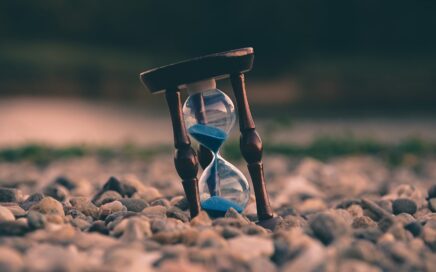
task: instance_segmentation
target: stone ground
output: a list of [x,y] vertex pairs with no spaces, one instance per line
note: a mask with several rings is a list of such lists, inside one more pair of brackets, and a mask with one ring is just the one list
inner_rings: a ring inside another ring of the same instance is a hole
[[158,155],[146,161],[119,159],[103,160],[92,156],[53,162],[42,167],[29,162],[0,163],[0,271],[266,271],[436,271],[436,159],[410,156],[400,165],[393,166],[374,157],[363,156],[339,157],[323,162],[308,158],[299,159],[268,155],[265,159],[266,175],[274,212],[283,219],[272,232],[257,225],[253,198],[242,215],[230,209],[224,218],[210,219],[204,212],[190,221],[187,205],[169,155]]

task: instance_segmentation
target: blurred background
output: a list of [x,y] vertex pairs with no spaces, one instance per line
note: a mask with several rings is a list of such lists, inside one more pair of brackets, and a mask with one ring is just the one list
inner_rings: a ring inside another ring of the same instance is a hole
[[[172,140],[170,122],[164,99],[161,95],[150,95],[141,85],[138,78],[140,72],[158,66],[205,54],[249,46],[254,47],[256,57],[253,71],[246,75],[249,99],[252,105],[254,115],[265,140],[276,144],[287,143],[307,144],[320,137],[351,137],[388,142],[402,141],[411,138],[436,140],[435,106],[436,62],[436,1],[321,0],[271,1],[167,1],[133,0],[125,1],[77,0],[73,1],[47,0],[24,1],[0,0],[0,146],[11,146],[29,143],[42,143],[65,145],[88,143],[102,145],[132,143],[143,145],[170,144]],[[218,86],[231,95],[228,82],[222,81]]]

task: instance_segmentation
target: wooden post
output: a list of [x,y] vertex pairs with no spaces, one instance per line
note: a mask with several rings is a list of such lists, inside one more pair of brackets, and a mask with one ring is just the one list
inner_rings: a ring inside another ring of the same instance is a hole
[[265,183],[262,159],[262,154],[263,148],[261,139],[255,129],[255,124],[253,120],[246,94],[244,78],[244,74],[239,73],[237,74],[232,74],[230,78],[236,101],[239,118],[240,130],[241,134],[240,139],[240,146],[241,152],[248,165],[248,169],[252,180],[256,201],[258,218],[261,221],[267,220],[273,218],[273,213],[270,205]]
[[197,174],[198,170],[198,161],[197,156],[191,145],[191,143],[187,133],[183,119],[182,107],[181,103],[180,92],[177,87],[166,90],[165,95],[171,116],[173,131],[175,148],[176,148],[174,161],[177,172],[182,179],[182,182],[186,197],[189,203],[191,218],[195,217],[200,212],[200,205]]

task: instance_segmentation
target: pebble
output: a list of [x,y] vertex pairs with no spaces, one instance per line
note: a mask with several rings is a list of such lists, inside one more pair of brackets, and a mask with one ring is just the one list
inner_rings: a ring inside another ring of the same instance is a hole
[[408,223],[404,225],[404,228],[409,231],[412,235],[416,237],[420,235],[422,231],[422,225],[415,221]]
[[20,205],[23,209],[27,211],[28,210],[34,205],[41,201],[44,197],[44,195],[40,193],[35,193],[31,195],[24,201]]
[[36,211],[29,211],[27,215],[28,223],[28,225],[31,230],[42,229],[46,226],[46,219],[44,215]]
[[227,246],[227,241],[214,231],[212,230],[206,230],[199,233],[196,244],[201,248],[223,248]]
[[136,212],[140,212],[145,209],[149,205],[145,201],[141,199],[127,198],[119,199],[119,201],[126,207],[128,211]]
[[361,216],[353,219],[352,228],[356,229],[361,228],[368,228],[377,226],[377,224],[370,218],[366,216]]
[[23,270],[24,263],[22,258],[19,252],[11,248],[9,248],[5,246],[0,246],[0,271],[9,272],[18,272]]
[[146,237],[151,237],[152,235],[151,227],[149,221],[140,218],[134,217],[133,218],[125,219],[123,220],[127,223],[126,224],[125,228],[121,237],[121,241],[128,243],[139,241],[143,240]]
[[221,236],[226,239],[230,239],[238,236],[243,234],[241,230],[238,228],[230,226],[226,226],[222,228],[221,232]]
[[150,203],[151,206],[163,206],[167,208],[169,208],[171,206],[170,201],[164,198],[160,198],[155,200]]
[[3,206],[11,211],[16,218],[23,217],[26,215],[26,211],[22,208],[16,203],[8,203],[8,205],[5,205],[5,203],[2,203],[2,207]]
[[90,201],[85,197],[73,197],[75,198],[71,198],[69,202],[72,206],[73,207],[84,214],[84,215],[93,217],[94,218],[98,218],[99,214],[99,208],[97,207]]
[[433,212],[436,213],[436,198],[432,198],[427,202],[429,202],[428,205],[429,209]]
[[430,188],[429,186],[428,193],[428,199],[436,198],[436,184],[432,185]]
[[71,179],[67,177],[63,176],[60,176],[56,178],[53,183],[56,184],[60,185],[71,191],[72,190],[74,190],[77,186],[76,182],[75,182]]
[[396,215],[400,214],[401,213],[407,213],[413,215],[417,210],[417,205],[414,201],[407,198],[400,198],[395,200],[394,200],[392,204],[393,213]]
[[237,220],[242,224],[240,225],[245,225],[250,223],[250,221],[245,217],[234,209],[235,208],[232,208],[228,209],[224,217],[227,218],[233,218]]
[[25,234],[30,230],[28,226],[22,222],[18,221],[3,221],[5,222],[0,222],[0,236],[21,236]]
[[191,220],[190,225],[194,227],[205,227],[210,226],[212,225],[212,221],[208,215],[205,211],[200,211],[200,212],[197,216],[192,219]]
[[311,229],[316,237],[322,242],[326,245],[328,245],[332,242],[339,237],[348,234],[348,228],[347,224],[343,220],[328,213],[320,213],[315,216],[309,223]]
[[72,219],[71,224],[75,227],[83,231],[89,228],[91,224],[87,221],[81,218],[77,217],[77,218]]
[[277,233],[274,238],[274,252],[271,258],[274,262],[280,266],[282,271],[317,271],[326,261],[327,252],[321,243],[305,235],[301,229],[296,228],[288,231]]
[[0,222],[13,221],[15,220],[15,216],[14,215],[8,208],[1,206],[0,207]]
[[62,202],[63,201],[67,199],[69,195],[69,191],[64,187],[60,185],[55,184],[51,184],[45,188],[44,191],[44,195],[47,196],[53,197],[55,199]]
[[159,219],[161,218],[156,218],[151,221],[151,228],[154,234],[155,233],[156,233],[164,231],[175,231],[187,228],[187,227],[182,221],[172,218],[165,218]]
[[269,257],[273,255],[274,251],[274,245],[272,240],[263,237],[255,236],[250,236],[242,235],[235,238],[228,240],[229,246],[229,250],[234,254],[241,257],[245,260],[250,260],[255,258],[264,257]]
[[0,202],[18,202],[22,196],[21,192],[18,190],[17,189],[0,187]]
[[104,221],[98,220],[94,222],[93,222],[89,228],[88,231],[91,232],[96,232],[105,235],[109,235],[109,230],[106,225]]
[[140,213],[150,218],[165,218],[166,216],[166,211],[167,211],[166,207],[162,206],[149,206],[151,207],[147,207]]
[[59,216],[63,217],[65,214],[64,215],[64,210],[62,204],[58,201],[51,197],[44,197],[43,199],[36,204],[32,206],[30,210],[36,211],[46,215],[50,215]]
[[104,220],[107,216],[111,214],[116,212],[120,212],[127,211],[127,208],[119,201],[112,201],[114,202],[107,203],[101,206],[100,205],[99,214],[99,218]]
[[104,192],[94,201],[93,202],[94,204],[99,207],[104,204],[112,202],[117,200],[121,200],[122,198],[121,194],[115,191],[109,190]]
[[179,220],[183,222],[188,222],[189,220],[189,216],[184,212],[180,209],[176,207],[170,207],[166,212],[166,216],[170,218],[174,218]]
[[174,197],[170,202],[170,204],[184,211],[185,211],[189,209],[189,202],[187,200],[185,196],[176,196],[178,197]]

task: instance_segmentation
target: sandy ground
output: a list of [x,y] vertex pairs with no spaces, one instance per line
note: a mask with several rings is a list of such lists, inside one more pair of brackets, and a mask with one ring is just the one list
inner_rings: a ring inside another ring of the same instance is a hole
[[[25,98],[3,98],[0,102],[0,146],[10,146],[19,145],[31,142],[38,143],[48,143],[56,145],[67,145],[83,143],[101,145],[117,145],[129,142],[147,146],[172,143],[172,134],[169,117],[165,111],[158,113],[142,108],[103,102],[94,102],[76,99],[44,98]],[[274,120],[263,118],[255,118],[263,138],[278,143],[296,143],[305,144],[309,143],[315,138],[321,136],[351,136],[365,139],[369,138],[384,142],[396,142],[407,138],[414,137],[436,141],[436,121],[432,117],[381,118],[373,117],[367,118],[361,117],[357,118],[346,116],[342,118],[318,118],[291,118],[292,126],[280,126],[274,125]],[[233,137],[237,137],[237,130],[233,129]],[[273,133],[268,133],[271,127],[275,128]]]

